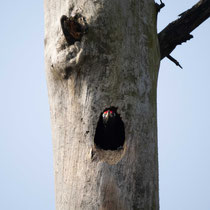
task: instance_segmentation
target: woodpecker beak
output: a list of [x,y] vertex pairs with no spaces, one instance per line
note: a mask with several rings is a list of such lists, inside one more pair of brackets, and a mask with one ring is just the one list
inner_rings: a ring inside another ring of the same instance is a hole
[[103,121],[106,122],[107,122],[111,114],[109,110],[107,111],[105,111],[102,116],[103,117]]
[[113,111],[109,110],[108,110],[104,112],[102,116],[103,118],[103,122],[106,123],[110,120],[109,119],[114,117],[115,115],[115,113]]

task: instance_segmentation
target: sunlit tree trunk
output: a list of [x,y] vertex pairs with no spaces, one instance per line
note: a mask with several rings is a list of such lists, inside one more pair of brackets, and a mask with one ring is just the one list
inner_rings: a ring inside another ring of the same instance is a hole
[[[157,80],[160,58],[156,27],[156,12],[154,0],[45,0],[45,58],[50,107],[53,142],[56,201],[56,210],[80,209],[89,210],[102,210],[159,209],[158,182],[157,126],[157,115],[156,98]],[[98,120],[104,109],[111,106],[117,107],[125,128],[125,142],[122,149],[114,150],[106,150],[100,149],[94,145],[94,138]],[[80,15],[88,28],[82,36],[81,40],[68,44],[62,29],[60,20],[63,15],[73,17]]]

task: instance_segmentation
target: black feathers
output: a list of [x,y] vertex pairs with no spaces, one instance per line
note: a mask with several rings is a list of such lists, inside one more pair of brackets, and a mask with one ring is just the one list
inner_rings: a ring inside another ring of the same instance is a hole
[[94,141],[95,144],[98,148],[106,150],[116,150],[122,147],[123,147],[124,141],[125,141],[125,137],[124,124],[120,116],[117,112],[117,108],[113,107],[111,107],[106,109],[101,113],[97,126]]

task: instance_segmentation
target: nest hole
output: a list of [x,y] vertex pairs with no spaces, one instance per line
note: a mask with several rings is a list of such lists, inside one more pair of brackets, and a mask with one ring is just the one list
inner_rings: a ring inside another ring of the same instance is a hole
[[125,134],[124,123],[121,118],[119,113],[118,115],[117,111],[117,107],[109,107],[104,110],[100,115],[95,132],[94,143],[96,147],[97,148],[105,150],[118,150],[123,149],[124,144],[125,140]]

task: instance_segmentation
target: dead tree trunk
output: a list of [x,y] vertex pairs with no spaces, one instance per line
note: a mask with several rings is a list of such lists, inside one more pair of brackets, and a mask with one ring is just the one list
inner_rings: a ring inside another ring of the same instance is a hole
[[[181,14],[181,18],[168,25],[157,37],[156,26],[156,14],[165,4],[158,5],[152,0],[72,0],[45,0],[45,57],[53,136],[54,162],[56,197],[56,210],[84,209],[88,210],[105,209],[109,210],[150,209],[159,209],[158,194],[158,171],[156,93],[158,72],[160,59],[167,57],[176,64],[181,65],[170,54],[176,46],[192,38],[190,32],[210,16],[210,0],[201,0],[189,10]],[[103,124],[102,117],[103,110],[110,107],[118,108],[117,115],[122,125],[118,136],[123,137],[118,145],[118,139],[111,137],[112,143],[99,128]],[[160,54],[159,49],[158,38],[160,45]]]
[[[120,210],[139,209],[159,209],[158,192],[158,174],[156,96],[157,80],[160,58],[156,25],[156,8],[153,0],[100,0],[82,0],[78,1],[68,0],[45,0],[45,51],[46,71],[49,94],[52,127],[54,158],[56,205],[57,210],[83,209],[88,210],[104,209],[111,210],[116,209]],[[125,141],[123,146],[115,150],[109,150],[101,148],[94,144],[94,138],[99,117],[103,110],[112,106],[117,107],[124,125]]]

